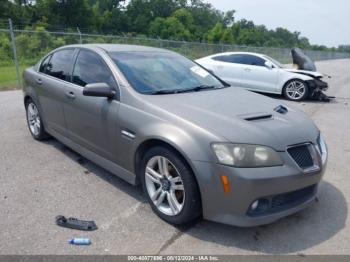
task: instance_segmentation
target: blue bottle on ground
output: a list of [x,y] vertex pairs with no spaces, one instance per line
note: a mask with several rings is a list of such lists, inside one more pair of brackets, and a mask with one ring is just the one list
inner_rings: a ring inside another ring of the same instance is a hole
[[70,239],[68,242],[69,244],[80,245],[89,245],[91,244],[91,240],[87,238],[73,238],[74,239]]

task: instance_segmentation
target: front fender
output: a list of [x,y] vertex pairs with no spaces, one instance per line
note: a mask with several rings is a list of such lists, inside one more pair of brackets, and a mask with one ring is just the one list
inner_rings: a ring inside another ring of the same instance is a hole
[[174,148],[180,153],[187,159],[191,161],[209,161],[212,155],[208,155],[208,150],[210,147],[210,142],[203,137],[196,137],[191,135],[180,128],[164,122],[162,123],[151,124],[148,126],[144,127],[142,131],[141,138],[135,144],[133,150],[135,154],[138,147],[145,142],[151,140],[158,140],[168,144]]
[[287,72],[289,73],[285,74],[282,80],[283,86],[289,81],[293,79],[298,79],[302,80],[306,82],[307,81],[312,80],[315,78],[306,75],[294,73]]
[[[204,130],[194,125],[179,121],[166,121],[152,114],[149,114],[136,108],[122,105],[119,110],[120,136],[119,148],[120,156],[118,157],[120,165],[131,172],[136,173],[135,166],[134,167],[136,153],[139,147],[146,142],[153,140],[165,143],[177,150],[187,161],[191,166],[191,162],[196,161],[214,161],[214,157],[210,149],[210,143],[213,141],[220,141],[219,138]],[[122,134],[123,130],[133,134],[133,138],[127,137]]]

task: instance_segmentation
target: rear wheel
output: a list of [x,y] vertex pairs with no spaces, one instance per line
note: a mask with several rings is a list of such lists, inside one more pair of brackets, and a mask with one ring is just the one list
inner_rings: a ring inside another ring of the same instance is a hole
[[303,81],[299,79],[295,79],[288,81],[285,85],[283,89],[283,93],[286,98],[293,101],[301,101],[305,99],[308,95],[309,91],[307,84]]
[[41,117],[38,109],[35,103],[30,99],[25,103],[27,121],[28,127],[33,138],[37,140],[43,140],[48,138],[49,136],[46,132],[42,123]]
[[142,161],[142,171],[141,178],[143,189],[154,212],[162,219],[170,223],[180,225],[190,223],[201,215],[201,204],[200,195],[197,183],[191,170],[185,161],[173,150],[163,147],[154,147],[146,153]]

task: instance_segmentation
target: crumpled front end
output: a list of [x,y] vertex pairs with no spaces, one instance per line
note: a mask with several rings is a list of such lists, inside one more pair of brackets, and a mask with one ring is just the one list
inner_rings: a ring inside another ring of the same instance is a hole
[[288,70],[296,73],[306,75],[311,77],[314,79],[306,81],[308,85],[309,89],[309,98],[316,100],[328,102],[334,97],[328,96],[322,92],[328,89],[328,83],[322,80],[323,75],[319,74],[316,70],[315,64],[301,49],[297,48],[293,48],[291,51],[294,66],[298,70]]
[[306,81],[307,85],[308,83],[309,91],[309,96],[312,100],[313,99],[321,101],[329,102],[332,97],[328,96],[322,92],[325,91],[328,89],[328,83],[324,81],[319,78],[314,78],[314,79]]

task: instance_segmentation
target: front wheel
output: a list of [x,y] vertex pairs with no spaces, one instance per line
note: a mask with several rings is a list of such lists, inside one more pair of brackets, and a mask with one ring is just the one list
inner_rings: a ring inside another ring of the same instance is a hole
[[197,183],[191,170],[185,161],[173,150],[163,147],[154,147],[147,152],[144,157],[142,163],[142,171],[141,178],[143,189],[154,212],[162,219],[172,224],[181,225],[190,223],[201,215],[201,204],[200,195]]
[[303,81],[298,79],[295,79],[288,81],[285,85],[283,89],[283,93],[286,98],[293,101],[301,101],[305,99],[308,95],[309,91],[307,84]]

